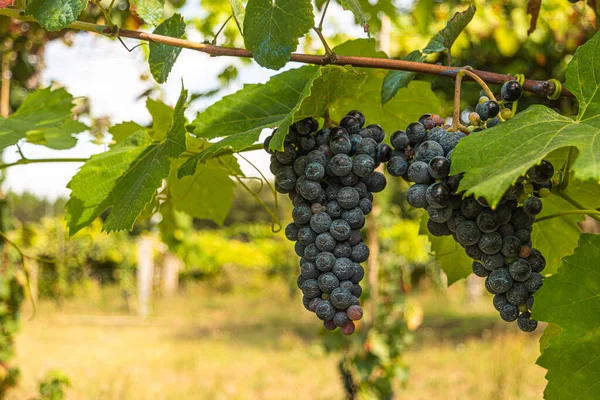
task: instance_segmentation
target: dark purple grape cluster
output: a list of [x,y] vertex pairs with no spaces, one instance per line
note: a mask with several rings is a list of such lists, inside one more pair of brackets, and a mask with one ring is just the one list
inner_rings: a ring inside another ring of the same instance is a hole
[[419,121],[409,124],[405,131],[398,131],[392,134],[391,141],[394,148],[387,166],[390,175],[402,177],[406,181],[415,183],[407,190],[407,202],[413,207],[426,209],[429,217],[427,228],[433,236],[452,236],[465,250],[467,255],[473,259],[472,269],[477,276],[486,278],[485,285],[487,290],[494,295],[494,305],[503,320],[511,322],[516,320],[520,329],[529,333],[537,328],[537,321],[533,320],[530,313],[533,303],[533,295],[542,285],[544,277],[540,274],[547,263],[540,251],[532,247],[531,234],[535,218],[542,210],[541,198],[550,195],[554,170],[550,162],[543,160],[540,165],[533,166],[508,189],[497,207],[491,208],[485,199],[466,196],[458,188],[462,175],[449,176],[453,149],[466,134],[447,131],[443,126],[443,120],[434,115],[423,115]]
[[392,151],[391,147],[383,142],[385,134],[381,126],[373,124],[365,127],[365,117],[358,111],[350,111],[340,122],[340,126],[319,128],[318,122],[313,117],[299,121],[290,128],[286,137],[283,152],[270,150],[269,145],[272,135],[264,141],[264,149],[271,154],[270,168],[275,177],[276,191],[289,195],[294,207],[292,213],[293,222],[286,226],[285,234],[288,239],[295,242],[295,250],[300,259],[300,273],[297,283],[303,294],[303,304],[307,310],[314,312],[328,330],[335,330],[338,326],[345,335],[351,335],[355,329],[354,321],[361,320],[363,313],[359,300],[362,293],[361,281],[366,273],[361,263],[366,262],[369,256],[369,248],[364,242],[360,229],[365,225],[365,218],[372,210],[373,193],[380,192],[386,187],[386,177],[375,168],[388,161]]

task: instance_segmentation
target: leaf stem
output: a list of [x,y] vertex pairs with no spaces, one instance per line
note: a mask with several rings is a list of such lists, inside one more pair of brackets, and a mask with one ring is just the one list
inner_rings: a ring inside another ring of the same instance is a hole
[[560,180],[559,189],[560,191],[564,191],[568,187],[570,179],[570,171],[573,163],[576,157],[576,153],[573,147],[571,147],[568,152],[568,156],[564,166],[562,172]]
[[[454,79],[463,68],[409,61],[405,60],[354,56],[346,56],[324,57],[319,55],[292,53],[290,61],[308,64],[323,65],[331,64],[344,66],[350,65],[355,67],[405,71],[443,76]],[[101,25],[79,21],[75,21],[67,29],[86,31],[111,37],[131,38],[137,40],[158,43],[171,46],[199,51],[215,57],[220,56],[226,56],[246,58],[253,58],[252,53],[246,49],[225,47],[195,42],[186,39],[182,39],[140,31],[123,29],[113,26]],[[502,74],[479,70],[471,70],[470,71],[486,83],[501,84],[513,78],[511,75]],[[548,84],[543,84],[547,81],[525,80],[523,84],[523,90],[545,97],[549,94]],[[5,8],[0,10],[0,16],[6,16],[23,21],[38,22],[33,18],[25,15],[23,10]],[[563,86],[561,96],[573,97],[572,93]]]
[[50,158],[46,159],[21,159],[15,162],[11,163],[4,164],[0,164],[0,170],[8,168],[13,166],[30,164],[39,163],[50,163],[73,162],[85,162],[89,160],[89,158]]
[[313,27],[313,29],[317,34],[325,49],[326,54],[331,61],[332,62],[334,62],[334,54],[330,47],[329,46],[325,38],[322,33],[321,29],[316,27]]
[[570,215],[587,215],[593,218],[593,216],[600,216],[600,211],[594,210],[569,210],[561,212],[560,212],[553,214],[552,214],[538,218],[534,221],[537,223],[542,221],[560,217]]
[[214,36],[214,38],[211,42],[212,45],[215,45],[217,41],[217,39],[219,35],[224,29],[229,21],[234,17],[231,14],[221,26]]
[[327,13],[328,7],[331,0],[327,0],[324,7],[318,28],[321,32],[322,31],[323,26],[326,13]]

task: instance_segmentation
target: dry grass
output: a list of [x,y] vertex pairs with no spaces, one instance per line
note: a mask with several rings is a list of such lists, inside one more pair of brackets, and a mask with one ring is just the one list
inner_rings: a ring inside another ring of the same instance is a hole
[[[144,400],[152,399],[343,399],[343,390],[337,374],[336,356],[324,354],[318,340],[319,329],[314,317],[302,311],[298,299],[290,299],[284,287],[260,293],[216,294],[200,289],[158,305],[154,316],[146,320],[99,310],[115,310],[119,300],[115,293],[102,293],[90,303],[69,303],[59,312],[51,304],[41,304],[36,320],[24,322],[23,332],[18,339],[18,362],[22,369],[23,377],[20,387],[11,393],[10,400],[32,399],[36,392],[37,382],[49,369],[61,369],[72,379],[68,399]],[[414,346],[405,356],[412,369],[407,389],[398,395],[400,399],[521,400],[542,399],[544,370],[534,365],[538,352],[537,337],[524,335],[495,323],[495,317],[483,307],[457,307],[458,301],[452,293],[452,301],[440,301],[439,296],[422,298],[427,317],[423,327],[416,332]]]

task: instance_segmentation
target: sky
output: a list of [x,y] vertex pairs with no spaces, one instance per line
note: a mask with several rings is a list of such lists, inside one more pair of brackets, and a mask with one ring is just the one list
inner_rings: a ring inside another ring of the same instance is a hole
[[[91,105],[91,113],[94,117],[109,116],[113,124],[130,120],[143,124],[150,123],[150,115],[145,108],[145,99],[137,98],[153,84],[140,80],[140,75],[149,72],[143,50],[137,49],[130,53],[116,40],[111,40],[102,36],[89,33],[78,33],[70,47],[58,40],[47,43],[45,54],[45,69],[42,75],[45,86],[54,82],[64,87],[75,97],[82,96],[89,98]],[[186,116],[192,121],[196,113],[222,97],[238,90],[246,83],[265,83],[272,75],[282,72],[263,68],[254,63],[244,66],[232,58],[212,57],[199,52],[183,49],[166,83],[160,86],[163,92],[162,100],[172,106],[176,103],[181,87],[182,80],[191,93],[208,91],[219,87],[218,74],[233,61],[239,65],[239,75],[236,81],[210,99],[195,101]],[[2,189],[21,193],[26,191],[51,200],[69,195],[67,185],[82,163],[44,163],[15,166],[7,169],[7,178]],[[107,150],[106,146],[95,145],[88,133],[78,134],[78,145],[69,150],[57,151],[40,146],[25,143],[21,148],[24,155],[29,159],[60,157],[78,158],[87,157]],[[327,17],[336,25],[325,23],[324,36],[331,35],[342,27],[343,31],[352,37],[364,37],[363,29],[355,24],[351,13],[332,3]],[[244,154],[263,171],[268,173],[268,157],[263,151]],[[187,18],[201,16],[202,12],[198,4],[189,4],[180,11]],[[3,154],[3,161],[9,163],[20,158],[14,146],[6,149]],[[248,175],[255,175],[250,166],[242,162],[242,168]],[[202,41],[200,37],[188,31],[188,39]],[[289,63],[286,69],[300,67],[295,63]],[[138,42],[125,40],[130,48]],[[269,135],[265,131],[262,136]]]

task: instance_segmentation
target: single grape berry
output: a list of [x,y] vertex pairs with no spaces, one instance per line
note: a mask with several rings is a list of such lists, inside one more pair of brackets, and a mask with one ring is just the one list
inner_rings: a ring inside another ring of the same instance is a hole
[[539,214],[542,210],[542,203],[540,199],[536,197],[528,197],[523,204],[523,210],[527,215],[531,216],[535,216]]
[[335,308],[329,300],[324,300],[316,307],[315,312],[318,318],[322,320],[327,321],[332,320],[336,312]]
[[347,314],[350,319],[351,320],[356,321],[361,319],[363,315],[363,310],[360,306],[356,305],[351,305],[347,310]]
[[503,320],[507,322],[511,322],[516,320],[518,318],[519,314],[519,310],[517,306],[510,304],[505,304],[500,310],[500,315]]
[[394,149],[399,150],[405,149],[410,143],[410,141],[405,131],[400,130],[395,132],[391,135],[390,142],[394,148]]
[[531,266],[533,272],[535,272],[539,273],[543,271],[546,265],[546,261],[544,257],[540,251],[538,249],[532,248],[531,251],[530,255],[531,256],[527,257],[527,260]]
[[318,277],[318,283],[319,287],[322,292],[330,294],[334,289],[340,286],[340,282],[338,278],[331,272],[325,272]]
[[494,307],[497,311],[500,311],[504,305],[508,304],[508,299],[507,301],[506,296],[503,292],[502,294],[498,294],[494,295],[493,299],[493,303]]
[[347,336],[350,335],[352,335],[355,331],[355,324],[351,321],[341,328],[342,333]]
[[321,271],[324,272],[330,271],[333,268],[336,258],[331,252],[320,252],[317,256],[315,262],[316,267]]
[[532,269],[530,263],[523,259],[518,259],[510,264],[508,268],[513,279],[518,282],[522,282],[526,280],[530,277],[532,273]]
[[353,163],[353,167],[352,171],[359,177],[366,177],[374,171],[375,167],[375,163],[374,158],[370,156],[365,154],[360,154],[354,157]]
[[336,240],[341,242],[347,240],[349,237],[351,232],[351,228],[347,221],[341,219],[337,219],[330,223],[329,232]]
[[483,254],[481,258],[482,265],[487,269],[491,271],[504,267],[504,257],[500,252],[495,254]]
[[479,240],[478,245],[481,251],[486,254],[494,254],[498,253],[501,249],[503,242],[503,240],[499,233],[495,232],[490,233],[483,233]]
[[527,289],[529,293],[534,293],[542,287],[543,283],[543,278],[539,273],[533,272],[531,275],[524,283],[525,288]]
[[339,280],[347,280],[351,278],[355,272],[354,268],[354,264],[351,259],[343,257],[336,259],[332,271]]
[[425,127],[420,122],[415,122],[408,125],[406,129],[406,134],[408,138],[411,145],[415,145],[420,143],[424,141],[427,134]]
[[517,322],[519,329],[520,329],[525,332],[532,332],[537,328],[538,322],[535,320],[531,319],[531,314],[528,312],[526,312],[521,314],[518,318]]
[[501,89],[501,96],[504,101],[511,102],[517,101],[521,97],[523,93],[523,89],[520,83],[514,80],[511,80],[504,83]]
[[485,268],[483,266],[480,262],[476,261],[475,260],[472,264],[472,268],[473,272],[476,276],[482,277],[486,277],[489,275],[490,271],[489,271]]
[[315,263],[309,261],[305,261],[300,264],[301,272],[302,276],[307,279],[316,279],[320,277],[321,273],[321,271],[316,267]]
[[[310,224],[311,229],[317,234],[329,231],[332,221],[331,217],[326,212],[322,212],[315,214],[311,217]],[[315,237],[316,240],[316,234]]]
[[400,157],[392,157],[387,164],[387,170],[390,175],[397,177],[404,175],[407,172],[409,165],[407,161]]
[[525,287],[523,283],[519,282],[515,282],[512,286],[506,293],[506,297],[509,303],[514,304],[512,305],[518,306],[524,304],[527,300],[530,294]]
[[367,261],[368,257],[369,257],[370,253],[369,249],[367,245],[363,243],[360,243],[352,247],[350,258],[353,262],[360,263]]
[[442,179],[448,176],[450,171],[450,167],[451,163],[450,160],[445,157],[441,156],[437,156],[432,158],[429,162],[428,171],[431,176],[436,179]]
[[408,188],[406,195],[406,199],[409,205],[415,208],[425,208],[428,204],[426,198],[426,192],[429,186],[425,184],[416,184]]
[[518,257],[522,245],[520,239],[515,236],[505,236],[503,239],[501,251],[505,257]]
[[347,314],[343,311],[339,311],[334,315],[333,320],[336,326],[341,327],[342,327],[349,323],[350,321]]
[[479,240],[481,236],[481,232],[475,222],[467,220],[461,223],[458,227],[456,233],[457,238],[458,242],[466,246],[476,244]]
[[498,216],[496,212],[492,210],[484,210],[476,217],[476,221],[479,228],[482,232],[487,233],[495,232],[499,226],[499,220]]
[[428,170],[428,164],[422,161],[416,161],[409,165],[407,175],[409,180],[416,183],[421,184],[429,184],[432,178]]
[[452,235],[452,233],[448,228],[446,223],[440,223],[436,222],[431,219],[429,219],[427,223],[427,228],[432,235],[438,237],[443,236],[447,236]]
[[492,271],[486,279],[485,286],[488,291],[493,294],[498,294],[507,292],[511,287],[513,283],[513,280],[510,275],[509,271],[505,268],[500,268]]
[[310,299],[317,297],[319,297],[322,293],[320,287],[319,289],[318,281],[315,279],[306,279],[302,284],[302,285],[301,289],[304,295],[305,296]]
[[339,310],[345,310],[351,305],[352,301],[352,294],[346,289],[340,288],[338,287],[331,292],[330,299],[332,305]]
[[442,208],[452,205],[450,200],[451,196],[451,192],[447,185],[441,182],[436,182],[429,186],[426,191],[426,198],[427,202],[431,207],[438,208]]

